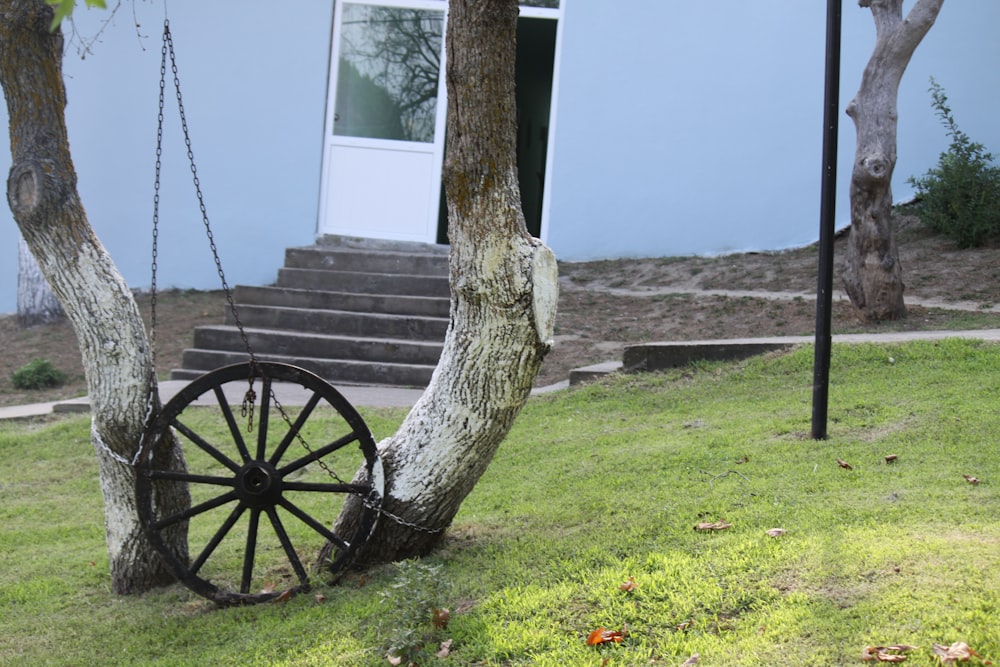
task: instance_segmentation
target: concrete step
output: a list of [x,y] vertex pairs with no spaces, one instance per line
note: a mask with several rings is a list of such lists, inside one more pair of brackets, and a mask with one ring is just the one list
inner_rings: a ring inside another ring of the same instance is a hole
[[279,269],[277,285],[282,287],[381,295],[387,294],[426,297],[450,297],[450,289],[447,276],[427,276],[403,274],[377,273],[368,273],[314,269],[284,268]]
[[[255,352],[256,358],[261,361],[272,361],[288,363],[307,369],[337,385],[352,384],[397,387],[424,388],[429,383],[434,369],[433,365],[364,362]],[[211,370],[231,364],[247,362],[247,352],[213,350],[184,350],[184,368],[171,371],[171,380],[192,380]]]
[[[360,337],[404,339],[410,341],[427,341],[440,343],[444,339],[449,323],[448,318],[437,318],[406,316],[373,312],[358,312],[305,308],[293,308],[257,305],[245,305],[238,308],[239,317],[244,327],[256,329],[276,329],[307,333]],[[235,318],[231,311],[227,311],[226,324],[235,325]]]
[[[247,338],[254,351],[274,355],[395,363],[435,365],[443,348],[442,342],[411,341],[402,339],[354,337],[295,332],[272,329],[258,329],[244,328]],[[198,326],[195,331],[193,347],[200,350],[236,351],[246,354],[245,346],[237,328],[229,325]]]
[[448,257],[439,253],[386,251],[380,252],[325,246],[310,246],[286,249],[284,266],[289,268],[312,269],[352,272],[448,277]]
[[241,312],[244,307],[241,303],[263,306],[279,306],[293,308],[316,308],[314,309],[380,313],[435,318],[449,318],[450,299],[445,297],[430,297],[383,294],[365,294],[282,287],[237,286],[234,291],[234,297]]

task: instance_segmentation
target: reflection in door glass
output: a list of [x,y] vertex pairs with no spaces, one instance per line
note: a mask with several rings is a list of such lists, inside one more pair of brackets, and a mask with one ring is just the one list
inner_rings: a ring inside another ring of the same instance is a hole
[[334,133],[338,135],[433,143],[436,118],[436,106],[442,46],[443,11],[366,5],[346,3],[343,7],[340,30],[341,40],[338,68]]

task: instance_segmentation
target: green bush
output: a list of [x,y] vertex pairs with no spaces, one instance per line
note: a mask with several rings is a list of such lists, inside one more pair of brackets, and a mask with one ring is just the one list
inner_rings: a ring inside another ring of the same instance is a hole
[[940,155],[938,165],[919,178],[911,177],[907,181],[916,188],[916,194],[919,200],[918,211],[922,221],[936,231],[953,240],[962,248],[982,246],[990,237],[1000,234],[1000,168],[993,164],[994,156],[981,144],[973,141],[958,128],[943,89],[932,77],[930,90],[934,106],[951,140],[949,150]]
[[12,383],[16,389],[33,390],[61,386],[66,380],[66,374],[54,367],[47,359],[35,359],[15,371],[12,375]]

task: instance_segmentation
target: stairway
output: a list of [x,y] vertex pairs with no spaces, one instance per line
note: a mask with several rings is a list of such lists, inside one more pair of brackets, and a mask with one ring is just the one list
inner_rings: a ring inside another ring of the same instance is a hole
[[[427,385],[440,355],[449,320],[448,247],[424,244],[324,236],[315,246],[288,248],[275,285],[266,287],[238,286],[233,290],[239,316],[255,356],[262,361],[281,361],[309,369],[332,383],[420,387]],[[184,350],[181,369],[172,370],[171,379],[189,380],[218,367],[246,361],[248,356],[232,313],[227,308],[225,324],[196,327],[193,348]]]

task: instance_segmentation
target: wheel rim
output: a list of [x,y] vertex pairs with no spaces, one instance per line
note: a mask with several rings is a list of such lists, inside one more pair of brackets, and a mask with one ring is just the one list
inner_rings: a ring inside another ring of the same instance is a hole
[[[381,508],[384,480],[373,437],[360,415],[335,388],[311,372],[287,364],[256,362],[228,366],[199,377],[169,401],[143,435],[137,466],[136,496],[139,514],[151,543],[181,582],[197,593],[222,605],[260,602],[307,590],[318,564],[306,565],[322,551],[331,554],[322,565],[335,573],[342,572],[373,531]],[[157,446],[174,431],[185,449],[186,472],[173,471],[158,455]],[[345,501],[351,497],[362,500],[361,518],[347,534],[337,535],[331,527]],[[192,499],[188,508],[159,510],[152,500],[170,486],[179,484],[188,487]],[[274,398],[273,382],[293,383],[305,391],[303,406],[284,406]],[[251,386],[257,395],[246,413],[235,413],[231,405],[238,404]],[[186,530],[190,557],[171,548],[178,530]]]

